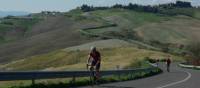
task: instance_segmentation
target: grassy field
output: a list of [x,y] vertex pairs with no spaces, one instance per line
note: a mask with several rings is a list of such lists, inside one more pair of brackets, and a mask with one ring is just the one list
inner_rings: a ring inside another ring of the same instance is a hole
[[[39,54],[46,53],[59,49],[72,46],[81,44],[96,40],[99,40],[97,39],[91,39],[81,35],[78,30],[82,28],[86,28],[91,27],[98,25],[100,25],[101,24],[97,22],[95,23],[94,21],[88,22],[76,21],[72,20],[67,17],[62,15],[62,16],[49,17],[44,20],[41,21],[32,27],[33,28],[24,34],[20,34],[26,37],[23,38],[13,42],[9,42],[0,46],[1,51],[0,52],[0,61],[1,63],[5,63],[27,57]],[[11,34],[8,36],[11,37],[16,38]],[[5,53],[9,53],[9,55],[5,55]],[[20,32],[15,32],[18,33],[22,33]],[[11,33],[13,32],[11,31],[10,31]]]
[[112,48],[125,47],[136,46],[136,45],[126,41],[117,39],[109,39],[105,40],[101,40],[88,43],[76,46],[70,47],[63,49],[66,51],[81,51],[90,49],[91,46],[93,46],[97,47],[101,49],[108,48]]
[[143,25],[153,22],[158,22],[162,21],[164,17],[159,16],[155,14],[142,12],[138,12],[122,9],[111,9],[107,10],[99,10],[88,13],[91,16],[104,19],[104,20],[117,25],[116,27],[99,28],[88,30],[86,31],[97,34],[101,34],[106,35],[106,33],[113,32],[115,32],[119,34],[120,36],[120,34],[125,36],[129,36],[125,34],[124,35],[124,31],[126,32],[127,30],[131,30],[140,26]]
[[[184,44],[188,42],[190,40],[192,40],[192,38],[197,37],[200,32],[199,28],[200,26],[200,25],[198,25],[200,22],[200,20],[197,20],[189,17],[179,16],[180,17],[175,17],[175,19],[171,19],[170,21],[165,21],[161,23],[154,23],[146,25],[143,26],[136,29],[140,35],[145,40],[156,40],[165,43],[173,43]],[[191,30],[188,30],[189,29]]]
[[[76,9],[69,12],[63,13],[58,14],[60,15],[52,16],[48,16],[42,15],[45,19],[38,22],[36,20],[12,19],[8,19],[4,22],[0,24],[0,31],[2,31],[0,34],[0,42],[3,42],[7,44],[0,45],[0,63],[6,63],[17,60],[40,54],[43,54],[55,51],[56,50],[78,45],[94,41],[104,39],[106,35],[111,38],[139,40],[139,42],[148,42],[154,40],[159,41],[163,43],[179,43],[184,44],[188,42],[188,40],[195,38],[199,39],[200,30],[199,29],[199,24],[200,22],[198,18],[199,14],[198,8],[195,13],[195,17],[181,16],[172,16],[152,13],[144,12],[139,12],[131,10],[121,9],[115,9],[97,10],[89,12],[84,12],[79,9]],[[11,25],[20,26],[16,29],[11,31],[12,27]],[[101,37],[95,36],[87,36],[87,35],[94,34],[101,35]],[[82,32],[81,34],[80,30],[84,30],[84,32],[87,32],[86,37]],[[18,40],[15,38],[25,36],[25,38]],[[4,32],[10,30],[9,32],[6,32],[6,37],[4,36]],[[13,39],[18,41],[8,42],[8,40],[12,41]],[[9,52],[9,55],[4,54]],[[33,16],[37,18],[37,15]]]
[[200,19],[200,9],[198,8],[199,9],[195,9],[195,13],[194,16],[199,19]]
[[[16,70],[20,71],[33,70],[86,70],[86,64],[87,56],[89,51],[88,50],[80,51],[79,50],[75,51],[68,51],[58,50],[50,53],[39,55],[34,56],[17,61],[1,66],[1,68],[4,68],[8,70]],[[133,47],[120,47],[116,48],[108,48],[100,49],[100,51],[102,55],[102,70],[115,69],[118,64],[122,68],[128,67],[135,63],[136,63],[137,65],[138,61],[144,60],[145,57],[149,57],[155,59],[161,59],[165,58],[168,54],[163,53],[159,52],[142,49],[140,49]],[[182,57],[174,56],[173,57],[174,60],[178,60],[180,61],[184,59]]]
[[0,40],[0,44],[2,43],[6,43],[10,41],[18,40],[25,37],[26,33],[30,30],[32,29],[33,25],[34,25],[40,21],[40,19],[34,18],[33,19],[19,18],[9,17],[11,18],[3,18],[1,19],[0,28],[0,36],[5,40]]

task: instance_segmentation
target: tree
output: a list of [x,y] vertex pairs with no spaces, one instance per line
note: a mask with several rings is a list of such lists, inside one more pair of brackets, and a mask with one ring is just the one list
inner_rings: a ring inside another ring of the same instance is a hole
[[81,10],[84,12],[94,11],[92,10],[94,10],[93,6],[89,6],[85,4],[81,6]]
[[85,4],[80,7],[83,12],[87,12],[97,10],[102,10],[110,8],[116,8],[125,9],[137,11],[142,12],[158,13],[160,14],[169,15],[175,16],[173,15],[184,15],[188,16],[193,17],[194,13],[193,10],[189,9],[185,9],[188,8],[192,8],[191,2],[178,1],[175,3],[171,3],[158,5],[150,6],[152,5],[147,5],[147,6],[135,4],[129,3],[128,5],[116,4],[111,7],[97,7],[89,6]]
[[7,16],[3,18],[7,19],[11,19],[15,17],[11,15],[10,15]]
[[187,48],[188,52],[188,53],[192,58],[193,64],[196,65],[200,65],[200,41],[194,41],[190,43]]
[[188,8],[192,7],[191,2],[178,1],[176,3],[176,7],[184,8]]
[[120,4],[115,4],[115,5],[111,7],[113,8],[124,8],[124,6]]

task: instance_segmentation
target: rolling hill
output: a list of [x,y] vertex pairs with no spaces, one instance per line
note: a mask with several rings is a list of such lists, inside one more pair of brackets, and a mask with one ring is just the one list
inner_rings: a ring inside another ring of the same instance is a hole
[[134,32],[136,37],[138,37],[144,41],[148,41],[155,40],[164,43],[175,43],[184,44],[188,42],[188,40],[199,37],[200,29],[199,31],[200,24],[199,26],[200,21],[199,19],[193,18],[192,17],[177,15],[179,16],[165,16],[157,14],[148,13],[131,11],[129,10],[119,9],[116,9],[112,10],[108,10],[94,11],[89,14],[93,16],[101,17],[106,20],[113,23],[117,24],[117,26],[115,27],[99,28],[87,30],[88,32],[101,35],[106,35],[106,34],[116,38],[120,36],[125,37],[123,38],[128,38],[132,36],[134,37]]
[[[23,37],[1,44],[0,47],[1,51],[0,52],[0,58],[1,63],[7,62],[11,60],[14,60],[22,58],[29,56],[35,55],[43,53],[46,53],[50,51],[54,51],[55,50],[64,48],[68,46],[72,46],[88,42],[93,40],[97,40],[99,39],[88,38],[84,36],[82,36],[80,32],[78,30],[83,28],[94,27],[98,25],[102,25],[102,22],[100,22],[92,21],[92,19],[80,20],[75,20],[66,16],[62,15],[58,15],[60,16],[50,16],[44,17],[36,23],[32,25],[30,29],[26,29],[26,31],[20,35]],[[17,29],[9,29],[9,32],[16,30]],[[2,35],[2,38],[6,39],[7,37],[4,35]],[[16,20],[18,20],[14,18],[10,18],[15,21]],[[4,32],[1,33],[5,33],[8,34],[3,30],[1,31],[4,31]],[[13,36],[12,34],[8,36]],[[23,29],[18,29],[21,30]]]
[[[144,48],[144,46],[153,47],[147,42],[156,41],[163,43],[172,44],[185,44],[189,41],[195,38],[195,39],[199,40],[200,29],[199,10],[195,10],[195,15],[194,17],[183,15],[175,15],[175,16],[159,14],[154,13],[137,11],[125,9],[117,8],[109,8],[111,9],[100,10],[96,10],[88,12],[84,12],[79,9],[76,9],[69,12],[56,14],[52,14],[50,13],[46,14],[42,13],[31,15],[27,18],[27,17],[20,18],[18,17],[4,18],[0,24],[1,32],[0,41],[2,41],[0,45],[0,62],[3,67],[14,68],[11,70],[24,70],[31,69],[29,70],[43,69],[53,67],[60,67],[64,66],[65,69],[70,68],[71,65],[83,65],[83,61],[84,55],[87,55],[88,51],[81,50],[82,54],[80,63],[70,64],[69,68],[65,63],[69,63],[65,58],[71,59],[78,54],[60,50],[74,46],[75,48],[83,46],[90,46],[94,44],[88,42],[94,42],[94,41],[103,45],[119,43],[120,44],[132,44],[131,48],[139,49],[135,51],[141,51],[140,55],[143,55],[143,50],[139,48]],[[118,51],[117,48],[113,48],[113,50],[110,46],[106,46],[111,48],[109,51],[106,50],[102,52],[112,52]],[[121,40],[116,42],[110,41],[105,41],[108,39],[119,39]],[[61,62],[58,60],[65,60],[62,64],[58,66]],[[124,52],[129,52],[125,50],[130,46],[128,46],[126,45]],[[108,42],[110,43],[102,43],[101,40]],[[159,55],[164,56],[159,52],[155,52]],[[14,66],[22,66],[15,69]],[[123,55],[119,58],[126,58]],[[128,60],[124,66],[128,65]],[[53,64],[45,65],[52,62]],[[127,41],[125,43],[119,41]],[[132,42],[130,41],[138,41],[136,42]],[[154,52],[146,50],[148,52]],[[72,53],[72,56],[68,55]],[[31,61],[32,65],[29,63]],[[34,66],[36,65],[40,67]],[[132,56],[135,57],[135,55]],[[58,61],[58,63],[55,62]]]

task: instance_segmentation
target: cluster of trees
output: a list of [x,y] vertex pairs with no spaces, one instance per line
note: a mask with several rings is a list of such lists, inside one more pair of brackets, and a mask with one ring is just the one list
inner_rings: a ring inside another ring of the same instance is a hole
[[85,12],[93,11],[96,10],[100,10],[109,9],[109,7],[97,7],[89,6],[85,4],[81,6],[80,9]]
[[16,16],[9,15],[5,17],[3,18],[5,19],[12,19]]
[[175,5],[174,3],[175,7],[178,7],[183,8],[181,7],[187,8],[191,8],[192,6],[190,2],[177,1]]
[[0,24],[10,25],[14,25],[14,23],[9,21],[4,21]]
[[125,5],[117,4],[111,7],[96,7],[85,5],[83,5],[80,7],[82,11],[87,12],[96,10],[100,10],[112,8],[119,8],[132,10],[137,11],[147,12],[156,13],[164,14],[169,15],[178,15],[178,14],[190,16],[194,15],[190,13],[193,13],[188,11],[189,10],[183,11],[182,7],[183,8],[193,8],[190,2],[178,1],[176,3],[172,3],[159,5],[151,6],[150,5],[146,6],[135,4],[130,3],[129,5]]

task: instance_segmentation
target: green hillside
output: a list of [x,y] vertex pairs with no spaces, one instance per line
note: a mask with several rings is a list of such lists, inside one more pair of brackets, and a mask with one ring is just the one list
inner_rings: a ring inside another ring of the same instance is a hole
[[9,17],[1,18],[0,21],[0,35],[1,39],[0,40],[0,44],[8,42],[17,40],[21,39],[25,37],[27,32],[32,29],[33,25],[34,25],[40,21],[42,19],[30,17],[19,17],[7,16]]
[[[107,39],[119,39],[124,40],[135,45],[140,48],[148,49],[161,50],[172,53],[168,48],[175,51],[180,53],[176,46],[180,44],[186,45],[188,41],[195,38],[199,40],[199,36],[200,32],[199,28],[200,19],[199,21],[200,11],[196,8],[185,8],[169,9],[163,11],[165,12],[154,13],[146,11],[130,10],[131,9],[117,8],[99,9],[85,12],[79,8],[65,13],[58,13],[54,14],[50,12],[44,12],[30,15],[31,19],[24,17],[18,17],[4,18],[0,25],[0,42],[3,44],[0,44],[0,61],[2,64],[6,64],[10,62],[27,58],[30,59],[30,57],[48,53],[52,52],[69,47],[84,44],[89,42]],[[182,13],[183,12],[180,11],[193,12],[190,14]],[[169,12],[174,12],[172,16]],[[178,10],[182,10],[177,12],[175,12]]]
[[200,30],[198,30],[199,26],[200,20],[191,17],[178,15],[179,16],[169,16],[157,14],[141,12],[131,11],[132,10],[118,9],[111,9],[107,10],[101,10],[89,12],[87,14],[91,16],[95,16],[99,18],[101,18],[109,22],[118,25],[116,26],[112,26],[108,27],[100,28],[87,29],[86,31],[93,34],[104,35],[110,36],[118,38],[120,37],[134,39],[133,37],[137,37],[138,38],[143,40],[141,41],[150,41],[155,40],[164,43],[175,43],[184,44],[199,34]]
[[[119,66],[123,69],[145,67],[149,67],[145,60],[148,59],[165,59],[168,55],[172,56],[173,61],[178,61],[180,62],[185,60],[184,53],[185,53],[184,49],[188,42],[194,39],[200,40],[200,12],[199,8],[159,8],[160,12],[145,11],[141,8],[137,9],[130,9],[119,7],[121,8],[115,8],[97,9],[89,11],[85,11],[78,8],[65,13],[55,12],[44,12],[28,15],[30,16],[18,17],[8,17],[0,19],[0,69],[3,71],[29,71],[36,70],[45,71],[82,70],[86,70],[86,61],[88,57],[88,53],[91,46],[96,46],[101,53],[102,57],[101,70],[112,70]],[[6,86],[11,85],[7,82],[1,82],[0,86]]]
[[[6,63],[10,61],[19,59],[39,54],[46,53],[59,49],[65,48],[65,47],[77,45],[89,42],[90,41],[99,40],[97,39],[91,39],[81,35],[81,33],[77,30],[84,28],[92,27],[97,25],[101,25],[101,23],[93,21],[88,22],[78,21],[75,20],[63,15],[60,15],[56,16],[49,16],[42,20],[41,20],[30,28],[31,29],[23,29],[28,31],[23,31],[26,32],[19,35],[21,36],[19,39],[15,39],[15,41],[11,41],[1,45],[0,46],[1,51],[0,52],[0,62],[2,63]],[[15,36],[11,34],[7,36],[16,38],[15,37]],[[5,36],[3,36],[1,40],[5,40]],[[16,29],[12,29],[8,32],[12,32],[12,30],[18,30]],[[22,33],[17,31],[16,33]]]
[[[164,60],[168,55],[172,56],[173,61],[181,62],[186,60],[185,56],[187,53],[186,49],[188,44],[193,40],[200,40],[200,8],[192,7],[188,2],[179,2],[179,4],[174,3],[152,6],[145,6],[133,4],[130,4],[126,6],[120,5],[116,5],[109,7],[96,7],[84,5],[68,12],[57,12],[43,11],[40,13],[35,13],[25,16],[8,16],[0,19],[0,71],[33,71],[37,70],[42,71],[58,71],[86,70],[86,61],[88,57],[89,50],[91,46],[96,46],[101,53],[102,57],[101,70],[112,70],[119,66],[124,69],[147,67],[151,65],[147,64],[147,59],[157,59]],[[8,86],[9,82],[1,82],[0,86]],[[15,81],[10,83],[15,84]]]

